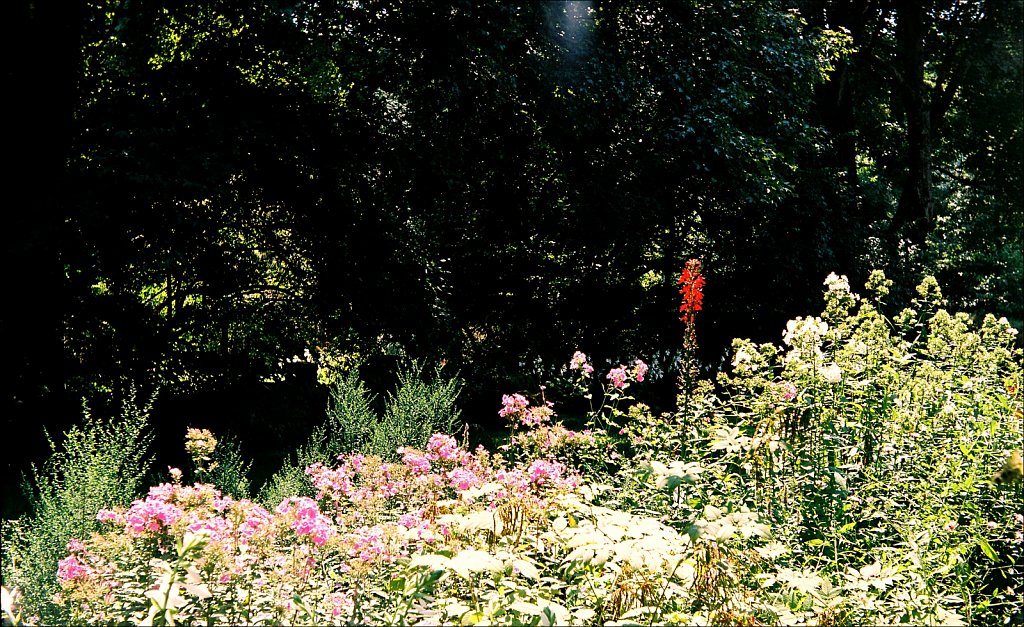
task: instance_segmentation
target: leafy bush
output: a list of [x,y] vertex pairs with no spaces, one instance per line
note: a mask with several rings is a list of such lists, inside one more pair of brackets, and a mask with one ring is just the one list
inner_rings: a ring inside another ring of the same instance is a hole
[[332,460],[342,452],[359,450],[373,440],[373,436],[378,420],[371,407],[375,400],[365,387],[360,377],[358,368],[354,368],[337,375],[332,384],[327,413],[329,430],[333,436],[329,441],[327,452]]
[[330,453],[330,440],[326,425],[319,425],[313,429],[305,444],[301,445],[292,455],[287,458],[281,468],[269,478],[260,490],[257,500],[265,506],[270,507],[291,496],[300,496],[311,497],[314,493],[313,487],[305,473],[305,468],[313,464],[329,462],[332,457]]
[[458,432],[460,421],[460,411],[455,404],[463,385],[459,378],[442,378],[442,366],[437,366],[429,376],[425,376],[421,367],[413,362],[412,367],[399,371],[397,388],[388,398],[384,414],[374,426],[369,441],[369,446],[351,449],[392,460],[397,459],[397,449],[405,444],[423,448],[433,433],[454,434]]
[[212,456],[214,466],[210,472],[210,483],[227,495],[237,499],[249,498],[250,494],[249,472],[253,463],[246,462],[242,455],[239,441],[233,434],[226,434],[220,438],[218,445]]
[[102,527],[94,517],[100,508],[115,505],[127,505],[139,493],[149,462],[147,452],[152,440],[148,427],[148,416],[152,401],[139,405],[133,391],[125,402],[120,416],[106,420],[93,417],[86,406],[82,424],[71,427],[64,435],[64,442],[59,446],[47,435],[53,453],[41,469],[33,466],[32,482],[23,484],[31,505],[30,512],[5,529],[3,548],[4,585],[20,591],[22,616],[47,624],[59,624],[66,620],[67,614],[53,603],[53,595],[60,590],[57,577],[58,561],[67,554],[69,541],[73,538],[85,538]]
[[397,458],[396,450],[403,445],[425,446],[428,439],[435,432],[452,434],[458,431],[459,413],[456,402],[462,387],[461,379],[442,377],[440,365],[427,378],[420,367],[414,363],[411,367],[400,371],[395,391],[389,395],[383,415],[378,417],[371,408],[375,398],[366,390],[356,366],[332,379],[326,423],[313,430],[305,444],[300,447],[270,479],[261,491],[259,501],[268,507],[290,496],[313,496],[313,487],[305,473],[305,468],[316,463],[329,463],[345,452],[359,452],[393,460]]

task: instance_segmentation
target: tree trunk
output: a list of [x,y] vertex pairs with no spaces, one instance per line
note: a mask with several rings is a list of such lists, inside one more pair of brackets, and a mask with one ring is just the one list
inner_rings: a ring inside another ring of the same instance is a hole
[[906,224],[911,225],[911,238],[917,243],[922,243],[934,216],[934,203],[932,195],[931,138],[932,127],[930,93],[924,81],[924,47],[925,11],[919,3],[897,4],[896,14],[897,22],[896,36],[901,58],[898,86],[906,117],[906,173],[892,226],[894,230]]

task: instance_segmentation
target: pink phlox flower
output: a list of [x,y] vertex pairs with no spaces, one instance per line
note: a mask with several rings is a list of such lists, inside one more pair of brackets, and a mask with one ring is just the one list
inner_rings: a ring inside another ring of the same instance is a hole
[[398,451],[402,456],[403,463],[412,471],[414,475],[423,475],[431,472],[431,460],[427,455],[413,448],[403,447]]
[[625,387],[628,376],[625,366],[620,366],[609,371],[606,378],[609,379],[613,387],[621,389]]
[[503,469],[498,471],[495,475],[495,480],[501,484],[507,487],[509,493],[522,495],[528,491],[530,483],[530,477],[519,468],[507,470]]
[[638,358],[636,361],[635,359],[634,377],[637,382],[643,382],[649,368],[648,365]]
[[429,521],[423,518],[423,512],[421,510],[416,512],[410,512],[400,515],[396,522],[400,525],[408,529],[419,528],[420,530],[429,526]]
[[365,455],[361,454],[354,454],[349,456],[348,456],[346,460],[348,464],[354,472],[359,472],[362,468],[363,463],[365,460]]
[[97,515],[97,519],[98,521],[112,524],[120,526],[125,524],[125,518],[123,514],[109,509],[100,509]]
[[247,500],[238,501],[238,503],[245,515],[244,520],[239,524],[237,529],[242,543],[247,543],[253,536],[262,531],[269,528],[273,520],[273,516],[264,508]]
[[549,480],[560,478],[565,468],[561,463],[538,459],[533,461],[528,468],[528,473],[531,481],[539,485],[546,483]]
[[307,497],[291,497],[282,501],[276,510],[279,515],[294,515],[294,519],[289,526],[299,535],[311,537],[315,544],[322,545],[337,533],[329,518],[320,513],[317,502]]
[[794,399],[797,395],[797,387],[792,383],[787,381],[778,384],[777,390],[780,397],[783,401],[788,401]]
[[57,575],[59,580],[64,583],[80,578],[91,576],[96,571],[88,566],[82,563],[76,555],[69,555],[58,562],[58,568]]
[[218,517],[201,517],[197,512],[191,512],[189,516],[191,522],[188,527],[188,530],[193,532],[206,531],[210,532],[210,538],[215,541],[225,538],[230,538],[234,529],[233,525],[226,519]]
[[580,370],[584,376],[589,376],[594,370],[593,366],[589,364],[586,354],[580,351],[575,351],[569,365],[570,370]]
[[338,500],[343,496],[351,498],[355,490],[352,480],[354,472],[349,459],[345,459],[339,468],[335,469],[328,468],[319,462],[308,467],[304,471],[310,476],[312,484],[318,489],[317,498],[329,497],[333,500]]
[[570,489],[579,486],[579,477],[574,474],[569,474],[566,466],[559,462],[549,460],[539,459],[533,461],[528,468],[528,473],[531,481],[538,486],[550,486],[563,489]]
[[460,456],[460,449],[457,442],[454,437],[440,433],[435,433],[429,440],[427,446],[427,455],[429,459],[451,461],[457,460]]
[[461,491],[465,491],[472,487],[476,487],[482,484],[478,476],[473,472],[467,468],[463,467],[458,467],[448,472],[446,476],[449,481],[450,486],[455,489]]
[[350,613],[354,608],[354,601],[350,595],[339,593],[335,593],[327,598],[332,607],[332,616],[337,617],[343,613]]
[[352,544],[348,554],[365,562],[371,562],[381,559],[389,562],[394,560],[395,556],[391,555],[385,537],[386,531],[380,524],[372,527],[363,527],[355,530],[351,537]]
[[555,414],[553,408],[554,404],[550,401],[546,401],[544,406],[540,407],[528,408],[522,416],[521,423],[526,426],[536,426],[550,421]]
[[149,498],[143,501],[135,500],[125,516],[126,528],[130,533],[139,534],[146,532],[160,532],[166,527],[171,526],[183,516],[184,512],[176,506],[163,501]]
[[155,486],[150,487],[147,493],[147,497],[157,500],[171,500],[177,492],[180,486],[172,483],[162,483]]
[[529,404],[528,400],[521,394],[516,393],[512,395],[503,395],[502,400],[503,407],[499,412],[499,417],[506,417],[515,415],[524,411]]

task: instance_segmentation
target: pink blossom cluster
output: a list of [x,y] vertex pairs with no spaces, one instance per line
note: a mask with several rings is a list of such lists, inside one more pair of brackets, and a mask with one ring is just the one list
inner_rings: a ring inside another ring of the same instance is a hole
[[528,400],[521,394],[516,393],[511,395],[503,395],[502,400],[502,407],[498,412],[500,417],[515,417],[526,411],[529,404]]
[[330,468],[320,463],[307,467],[305,471],[318,491],[317,499],[329,498],[336,502],[344,500],[361,503],[390,498],[406,491],[409,473],[407,464],[412,463],[417,470],[415,474],[424,475],[430,468],[430,454],[422,455],[412,449],[400,449],[409,462],[402,464],[379,463],[376,457],[373,463],[368,463],[366,456],[359,454],[353,454],[341,457],[339,467]]
[[552,402],[548,401],[539,406],[531,407],[529,401],[519,393],[509,395],[503,395],[503,407],[498,411],[499,416],[509,419],[514,424],[520,424],[528,427],[532,427],[549,422],[555,414]]
[[530,476],[520,468],[514,468],[512,469],[500,469],[495,475],[495,480],[502,485],[504,489],[498,496],[502,498],[506,496],[513,495],[520,497],[525,496],[530,491]]
[[640,359],[636,359],[632,368],[622,365],[609,371],[606,377],[614,388],[621,389],[626,388],[631,379],[637,382],[643,382],[649,369],[648,365]]
[[354,531],[348,538],[350,545],[348,552],[350,556],[365,562],[375,562],[380,559],[389,563],[398,557],[392,552],[386,537],[387,533],[385,527],[380,525],[366,526]]
[[423,475],[431,472],[432,468],[430,456],[413,448],[402,447],[398,449],[398,453],[403,456],[402,460],[405,465],[415,475]]
[[628,374],[624,365],[609,371],[606,377],[611,383],[612,386],[620,389],[625,387],[627,383]]
[[460,491],[465,491],[473,487],[478,487],[482,483],[479,477],[471,469],[464,467],[457,467],[447,472],[445,477],[449,480],[449,485],[454,489]]
[[84,556],[95,559],[95,557],[88,554],[86,547],[80,540],[72,538],[67,544],[66,548],[69,555],[58,562],[58,580],[62,583],[68,582],[75,579],[88,577],[92,575],[96,572],[94,568],[80,561]]
[[58,580],[63,583],[81,577],[87,577],[93,574],[94,570],[80,562],[78,556],[74,555],[69,555],[58,562],[58,570],[57,572]]
[[445,434],[437,433],[432,435],[427,444],[427,450],[428,456],[432,459],[447,461],[458,461],[464,451],[462,451],[454,437]]
[[532,482],[539,486],[549,485],[564,489],[571,489],[579,486],[579,477],[567,473],[567,469],[565,465],[555,461],[539,459],[533,461],[530,465],[527,471],[529,477]]
[[643,382],[646,375],[649,369],[648,365],[640,359],[636,359],[634,364],[634,368],[633,375],[637,382]]
[[551,424],[549,425],[540,425],[536,428],[520,434],[516,434],[513,438],[517,443],[547,455],[556,455],[569,446],[587,447],[593,445],[596,441],[593,433],[589,428],[582,431],[575,431],[567,428],[561,424]]
[[354,601],[351,595],[344,593],[338,592],[328,596],[328,603],[330,604],[332,616],[336,618],[342,615],[350,615],[354,608]]
[[787,381],[776,384],[776,391],[780,399],[784,401],[788,401],[794,399],[797,395],[797,387],[792,383]]
[[521,424],[528,427],[537,426],[549,422],[555,414],[552,402],[547,401],[541,406],[528,408],[524,414],[520,419]]
[[257,534],[268,530],[272,520],[271,514],[261,507],[246,500],[237,501],[222,494],[212,486],[203,484],[192,486],[165,483],[150,488],[148,496],[144,499],[137,500],[125,511],[102,509],[97,513],[97,520],[122,528],[130,536],[175,535],[186,530],[194,532],[207,531],[214,542],[228,539],[232,542],[246,543]]
[[584,377],[588,377],[593,373],[594,369],[592,365],[588,363],[588,359],[586,354],[580,351],[576,351],[571,358],[569,365],[569,370],[579,370]]
[[[375,457],[352,454],[340,457],[335,468],[318,463],[306,469],[318,491],[317,499],[294,497],[285,499],[272,513],[246,500],[235,501],[208,485],[185,486],[168,483],[152,487],[146,498],[135,501],[126,509],[101,510],[96,517],[112,527],[103,536],[127,535],[128,543],[92,540],[87,544],[103,558],[89,554],[83,542],[68,543],[68,554],[57,567],[66,594],[82,602],[110,607],[117,592],[117,574],[139,557],[136,552],[165,558],[185,532],[203,532],[208,538],[196,560],[204,584],[213,591],[244,578],[256,586],[268,589],[270,584],[303,581],[314,573],[314,567],[332,553],[343,558],[336,571],[352,577],[444,542],[452,535],[447,526],[436,519],[440,500],[493,510],[510,500],[539,512],[553,493],[578,487],[579,477],[561,462],[546,457],[508,468],[481,447],[470,453],[449,435],[434,434],[423,451],[409,446],[399,450],[402,462],[388,464]],[[539,424],[530,430],[553,442],[585,439],[591,435],[569,431],[560,425]],[[351,598],[341,595],[320,606],[335,616],[351,608]],[[285,608],[292,598],[287,595],[272,600],[275,608]],[[106,594],[97,600],[94,593],[97,584],[108,585]],[[127,565],[116,567],[127,551],[134,555]],[[529,403],[519,403],[520,410],[529,408]]]
[[337,533],[333,521],[320,512],[318,503],[313,499],[306,497],[291,497],[283,501],[276,509],[276,513],[290,520],[290,526],[299,536],[309,536],[317,546],[321,546]]

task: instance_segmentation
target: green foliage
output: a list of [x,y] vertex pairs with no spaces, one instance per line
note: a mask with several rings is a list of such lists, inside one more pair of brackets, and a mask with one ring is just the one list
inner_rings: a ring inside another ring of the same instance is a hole
[[373,440],[373,435],[379,420],[371,408],[376,398],[368,392],[360,377],[358,367],[353,367],[338,376],[330,385],[330,396],[327,411],[328,428],[332,436],[329,441],[331,459],[343,452],[359,450]]
[[[987,316],[976,326],[967,315],[944,310],[939,284],[927,276],[903,312],[890,319],[879,312],[891,284],[881,272],[872,272],[864,299],[851,291],[846,276],[828,276],[822,315],[796,318],[786,325],[782,347],[736,339],[731,367],[717,382],[696,384],[678,411],[657,416],[630,396],[648,370],[641,360],[613,369],[583,432],[566,429],[544,396],[536,407],[521,394],[505,395],[500,413],[516,427],[501,454],[465,450],[451,435],[432,434],[425,445],[407,443],[400,461],[355,452],[303,469],[323,494],[319,501],[289,495],[272,513],[248,501],[236,501],[207,485],[163,484],[129,507],[100,512],[106,528],[67,548],[60,574],[64,616],[77,622],[395,624],[843,624],[999,625],[1020,623],[1024,605],[1013,589],[1023,570],[1020,453],[1024,354],[1014,346],[1016,331],[1003,319]],[[380,430],[420,439],[413,418],[453,426],[458,415],[449,409],[460,383],[426,378],[416,366],[403,372],[369,447],[387,439]],[[331,419],[296,456],[297,463],[341,445],[327,440],[327,427],[356,412],[355,420],[366,419],[362,383],[352,375],[335,390]],[[579,351],[569,366],[577,371],[573,386],[586,395],[594,383],[586,356]],[[196,455],[217,452],[211,434],[197,430],[189,440]],[[284,471],[274,490],[300,487]],[[40,590],[22,576],[29,597]]]
[[458,377],[449,378],[442,376],[443,366],[439,365],[429,374],[424,373],[420,365],[413,363],[410,367],[399,372],[397,388],[387,399],[385,411],[374,427],[367,447],[361,447],[354,450],[390,460],[399,458],[397,448],[408,445],[420,448],[424,447],[433,433],[457,434],[460,426],[460,412],[456,402],[464,384]]
[[288,497],[297,496],[313,497],[315,491],[305,471],[308,466],[317,463],[327,463],[332,459],[329,433],[325,425],[315,427],[304,444],[286,458],[281,468],[273,474],[261,488],[258,494],[258,501],[268,507],[274,507]]
[[399,371],[395,390],[388,395],[383,414],[379,418],[371,408],[374,399],[360,378],[357,366],[333,379],[325,424],[316,427],[307,440],[264,485],[260,492],[260,502],[268,506],[275,506],[288,496],[313,496],[314,490],[304,469],[315,463],[331,463],[341,453],[359,452],[390,460],[397,459],[397,449],[403,445],[424,446],[433,433],[455,434],[458,430],[460,411],[455,403],[464,384],[457,377],[449,378],[442,375],[442,367],[438,366],[428,375],[416,363]]
[[33,467],[32,481],[24,485],[31,504],[31,511],[5,529],[3,548],[4,585],[21,591],[24,617],[35,617],[44,624],[60,624],[68,618],[53,602],[53,595],[60,590],[57,581],[58,561],[67,554],[67,542],[73,538],[86,538],[100,527],[95,514],[100,508],[127,504],[139,494],[150,461],[148,454],[152,439],[147,422],[152,400],[141,404],[132,392],[124,402],[120,416],[104,419],[94,417],[86,406],[83,410],[83,422],[65,432],[63,442],[59,445],[50,439],[52,454],[41,468]]
[[231,434],[227,434],[219,438],[216,449],[211,457],[215,465],[209,473],[209,481],[223,493],[237,499],[249,498],[251,489],[249,479],[252,462],[246,462],[242,454],[238,438]]
[[[990,625],[1019,621],[1024,609],[1009,583],[1024,570],[1020,557],[1021,489],[997,484],[992,475],[1022,440],[1022,353],[1015,346],[1017,332],[1007,321],[988,314],[978,326],[965,314],[952,314],[941,308],[942,294],[935,279],[927,276],[917,288],[917,297],[893,320],[878,313],[890,283],[877,271],[868,279],[869,298],[851,293],[846,277],[828,277],[825,309],[820,317],[798,318],[788,323],[782,347],[735,340],[731,373],[720,375],[720,388],[673,415],[638,417],[626,430],[639,459],[650,459],[648,469],[625,473],[609,502],[657,511],[681,529],[696,524],[710,506],[722,511],[755,511],[785,550],[779,565],[814,580],[799,608],[808,616],[841,615],[856,624],[893,620]],[[868,609],[865,592],[870,585],[889,591]]]

